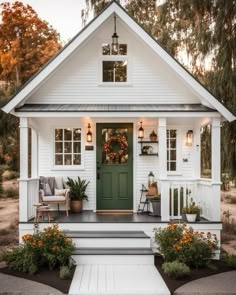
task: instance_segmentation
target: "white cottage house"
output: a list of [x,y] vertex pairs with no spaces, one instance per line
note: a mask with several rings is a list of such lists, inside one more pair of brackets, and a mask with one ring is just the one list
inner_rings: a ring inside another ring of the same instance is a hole
[[[191,198],[202,206],[201,221],[192,224],[195,229],[214,232],[219,236],[221,227],[220,218],[220,131],[221,121],[235,121],[234,115],[171,56],[149,35],[135,22],[118,3],[114,1],[90,23],[32,78],[8,103],[3,110],[20,118],[20,235],[33,230],[33,219],[35,215],[35,208],[33,204],[38,202],[39,176],[80,177],[89,181],[88,191],[89,201],[84,203],[84,212],[80,214],[71,214],[67,217],[62,206],[58,221],[63,229],[74,231],[142,231],[151,236],[154,227],[164,226],[172,219],[181,219],[181,207]],[[146,186],[150,170],[155,176],[161,196],[161,218],[136,214],[139,206],[142,183]],[[211,179],[202,179],[200,172],[200,129],[207,124],[212,124],[212,175]],[[149,135],[153,129],[159,137],[155,142],[150,142]],[[31,175],[29,178],[29,138],[31,141]],[[116,215],[111,212],[131,213],[131,215]],[[105,215],[96,214],[107,210],[111,214]],[[112,44],[117,35],[119,44]],[[139,132],[143,128],[145,134],[140,136]],[[40,223],[40,227],[47,225],[46,221]],[[188,134],[192,137],[187,141]],[[150,146],[146,152],[145,146]]]

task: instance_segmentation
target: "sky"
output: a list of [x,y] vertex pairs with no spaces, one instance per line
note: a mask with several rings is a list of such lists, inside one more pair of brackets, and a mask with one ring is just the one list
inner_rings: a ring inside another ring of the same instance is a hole
[[[25,4],[29,4],[36,12],[40,18],[47,21],[51,25],[60,33],[61,40],[66,42],[73,37],[82,29],[81,11],[85,6],[85,0],[20,0],[22,1],[17,0]],[[15,0],[5,0],[11,3],[15,2]],[[1,3],[6,1],[1,1]]]

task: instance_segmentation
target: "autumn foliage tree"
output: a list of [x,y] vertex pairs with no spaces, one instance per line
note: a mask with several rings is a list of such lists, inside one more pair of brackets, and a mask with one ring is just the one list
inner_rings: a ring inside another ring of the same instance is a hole
[[59,40],[59,34],[45,21],[41,20],[31,6],[22,3],[17,1],[11,4],[7,2],[1,4],[1,16],[2,20],[0,24],[0,79],[13,84],[17,88],[23,84],[49,60],[61,47]]

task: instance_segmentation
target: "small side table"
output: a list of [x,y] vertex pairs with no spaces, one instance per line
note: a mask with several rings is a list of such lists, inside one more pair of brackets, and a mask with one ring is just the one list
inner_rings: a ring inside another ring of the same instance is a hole
[[51,208],[50,210],[49,206],[45,206],[41,203],[38,203],[33,205],[36,206],[36,214],[34,222],[38,223],[41,216],[44,220],[44,213],[47,213],[48,218],[48,222],[50,222],[52,220],[50,212],[51,212]]

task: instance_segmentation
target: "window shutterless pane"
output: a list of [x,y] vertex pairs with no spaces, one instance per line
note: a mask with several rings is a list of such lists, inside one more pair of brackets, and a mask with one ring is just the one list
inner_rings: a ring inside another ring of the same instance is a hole
[[170,137],[172,138],[176,138],[177,133],[176,130],[170,130]]
[[64,129],[64,140],[70,140],[71,142],[72,138],[72,130],[68,128],[69,129]]
[[55,142],[55,153],[62,153],[63,151],[63,142]]
[[63,129],[55,129],[55,140],[63,140]]
[[114,82],[114,62],[112,61],[103,61],[103,82]]
[[175,149],[176,147],[176,139],[171,139],[170,142],[170,147],[171,149]]
[[170,153],[170,160],[172,160],[176,161],[176,150],[171,150]]
[[126,82],[127,80],[127,61],[119,61],[115,62],[115,82]]
[[110,55],[110,45],[108,44],[102,44],[102,54],[105,55]]
[[55,165],[63,165],[63,155],[57,155],[56,153],[55,158]]
[[79,154],[74,154],[73,159],[73,165],[80,165],[81,163],[81,155]]
[[68,155],[64,155],[64,165],[72,165],[72,155],[70,154]]
[[64,153],[72,153],[72,142],[64,142]]
[[119,44],[119,55],[127,55],[127,44]]
[[74,153],[81,153],[81,143],[79,142],[74,142],[73,145],[74,151],[73,149]]
[[81,129],[79,128],[75,128],[77,129],[73,129],[73,139],[75,140],[79,140],[80,142],[81,138]]
[[176,171],[176,162],[170,162],[170,171]]

